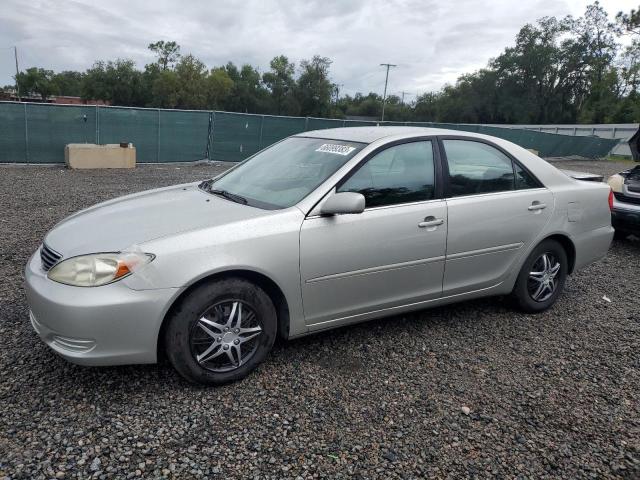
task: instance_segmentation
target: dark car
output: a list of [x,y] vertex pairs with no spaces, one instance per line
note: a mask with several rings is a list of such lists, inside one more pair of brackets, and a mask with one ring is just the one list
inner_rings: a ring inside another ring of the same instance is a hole
[[608,183],[614,192],[612,208],[612,224],[616,231],[616,236],[625,237],[630,234],[640,235],[640,164],[633,168],[614,175],[609,178]]

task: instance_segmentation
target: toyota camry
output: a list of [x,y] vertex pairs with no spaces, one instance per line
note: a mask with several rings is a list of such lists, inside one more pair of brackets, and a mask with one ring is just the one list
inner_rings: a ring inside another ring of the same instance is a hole
[[567,276],[606,255],[612,238],[611,215],[612,193],[606,183],[576,180],[518,145],[493,137],[456,131],[410,127],[357,127],[306,132],[289,137],[259,152],[216,178],[138,193],[102,203],[68,217],[51,230],[26,266],[26,287],[32,326],[47,345],[67,360],[84,365],[154,363],[164,353],[176,370],[188,380],[205,384],[220,384],[244,377],[266,358],[277,336],[289,339],[357,322],[487,296],[509,296],[516,308],[533,313],[549,309],[560,296]]

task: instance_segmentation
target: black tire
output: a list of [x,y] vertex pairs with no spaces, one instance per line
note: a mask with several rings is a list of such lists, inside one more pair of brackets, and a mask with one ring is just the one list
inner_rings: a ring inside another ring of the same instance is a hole
[[[555,302],[562,292],[568,272],[568,261],[567,254],[563,246],[559,242],[550,239],[542,242],[533,250],[524,263],[517,279],[513,290],[511,296],[518,308],[525,312],[532,313],[536,313],[544,311],[550,308]],[[541,265],[539,263],[544,254],[551,255],[560,265],[558,272],[555,276],[554,281],[555,286],[551,295],[547,298],[541,297],[542,301],[535,300],[531,291],[535,289],[535,281],[530,279],[530,273],[535,265]]]
[[[258,286],[242,278],[229,278],[203,284],[188,294],[173,311],[165,330],[164,343],[167,356],[174,368],[188,381],[205,385],[220,385],[244,378],[266,358],[274,343],[277,331],[277,317],[275,308],[269,296]],[[239,302],[252,310],[254,320],[258,323],[262,330],[254,342],[253,352],[246,362],[228,371],[213,371],[199,363],[193,350],[192,335],[203,315],[217,305],[223,305],[229,303]]]

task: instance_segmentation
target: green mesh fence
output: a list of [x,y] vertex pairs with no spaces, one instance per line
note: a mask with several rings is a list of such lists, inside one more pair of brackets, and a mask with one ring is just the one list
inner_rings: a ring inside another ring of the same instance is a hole
[[27,104],[9,103],[0,104],[0,162],[27,162],[28,158],[26,146],[28,142],[28,133],[26,127],[26,110]]
[[255,153],[261,149],[260,134],[262,123],[262,116],[235,113],[219,112],[214,112],[211,156],[211,160],[227,161],[238,162]]
[[95,143],[96,131],[96,112],[95,108],[88,107],[70,108],[66,106],[39,104],[26,104],[28,127],[28,147],[29,161],[33,163],[54,163],[60,161],[60,155],[64,156],[64,148],[67,143]]
[[152,161],[165,162],[180,162],[201,160],[207,158],[207,147],[210,118],[213,113],[206,111],[175,111],[159,110],[159,137],[157,159]]
[[159,162],[158,150],[159,126],[159,111],[150,109],[138,109],[114,107],[112,108],[98,108],[98,127],[99,131],[98,144],[116,144],[124,142],[133,144],[136,148],[137,162]]
[[410,125],[465,131],[489,135],[508,140],[525,148],[536,150],[543,157],[551,157],[580,156],[588,158],[599,158],[605,156],[619,143],[619,139],[608,139],[592,136],[575,136],[561,135],[524,129],[508,128],[502,128],[493,126],[435,123],[422,122],[420,123],[406,123]]
[[135,144],[138,162],[181,162],[205,159],[236,162],[244,159],[265,147],[291,135],[305,131],[341,127],[388,125],[408,125],[476,132],[505,139],[527,148],[536,150],[544,157],[577,155],[590,158],[605,157],[617,144],[619,140],[585,136],[568,136],[530,130],[478,125],[466,125],[420,122],[408,123],[340,120],[308,117],[291,117],[220,112],[147,109],[137,108],[4,102],[0,102],[0,163],[64,163],[64,145],[71,143],[94,143],[103,144],[125,142]]
[[307,130],[305,118],[297,117],[263,116],[261,140],[261,148],[272,144],[284,138]]

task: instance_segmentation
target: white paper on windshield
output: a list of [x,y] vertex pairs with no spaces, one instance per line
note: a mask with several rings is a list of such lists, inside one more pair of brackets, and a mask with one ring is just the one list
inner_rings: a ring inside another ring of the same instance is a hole
[[315,151],[320,152],[335,154],[345,156],[350,154],[351,152],[355,150],[355,147],[348,146],[344,145],[334,144],[323,144]]

